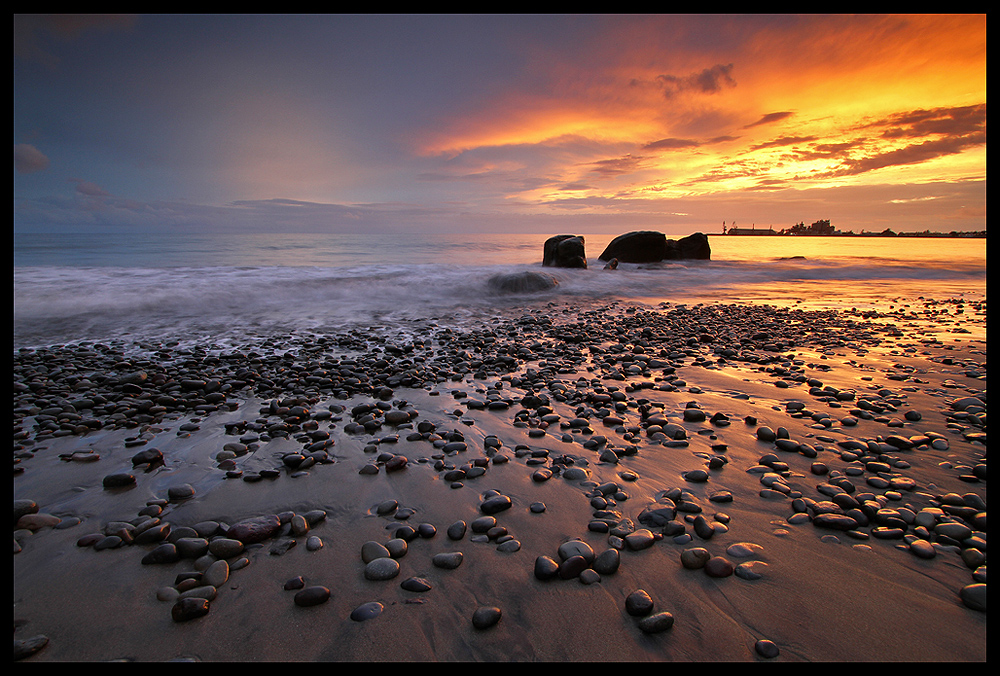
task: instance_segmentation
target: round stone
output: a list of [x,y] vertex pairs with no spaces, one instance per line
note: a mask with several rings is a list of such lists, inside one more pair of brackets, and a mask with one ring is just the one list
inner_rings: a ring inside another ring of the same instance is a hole
[[403,581],[400,585],[402,589],[413,592],[423,592],[431,590],[432,586],[426,579],[418,577],[410,577]]
[[387,557],[381,557],[371,561],[366,565],[364,574],[366,579],[376,581],[388,580],[397,576],[400,569],[400,564],[394,559]]
[[444,569],[454,569],[460,566],[463,560],[464,556],[462,552],[447,552],[437,554],[432,557],[432,564],[436,567]]
[[362,561],[367,564],[377,559],[390,557],[390,552],[387,547],[375,541],[368,541],[362,546],[361,553]]
[[645,616],[650,614],[654,606],[654,602],[647,592],[641,589],[633,592],[626,597],[625,604],[625,608],[629,615],[636,617]]
[[965,606],[971,609],[981,611],[985,613],[987,600],[986,595],[986,583],[975,583],[963,587],[960,593],[961,599]]
[[447,528],[447,536],[452,540],[461,540],[465,535],[467,528],[466,522],[459,520]]
[[534,574],[537,579],[542,580],[550,580],[557,576],[559,572],[559,565],[553,558],[546,556],[538,556],[535,561],[534,566]]
[[693,570],[703,568],[712,556],[707,549],[699,547],[684,550],[681,554],[681,562],[684,568]]
[[208,599],[193,596],[179,599],[173,606],[171,611],[172,619],[176,622],[186,622],[206,615],[209,611],[210,604]]
[[771,658],[777,657],[780,651],[775,643],[766,639],[760,639],[755,644],[755,650],[760,657]]
[[372,601],[363,604],[354,609],[350,615],[350,619],[354,621],[359,622],[375,618],[381,613],[384,607],[380,602]]
[[734,573],[735,565],[723,556],[713,556],[705,564],[704,568],[707,575],[711,577],[718,578],[728,577]]
[[481,630],[486,629],[495,625],[501,620],[502,612],[498,607],[480,607],[473,613],[472,622],[474,627]]
[[644,617],[636,623],[639,629],[645,633],[659,633],[670,629],[674,623],[674,618],[671,613],[665,611]]
[[323,586],[318,585],[303,588],[294,595],[294,604],[300,607],[309,607],[323,604],[329,600],[331,593],[329,589]]

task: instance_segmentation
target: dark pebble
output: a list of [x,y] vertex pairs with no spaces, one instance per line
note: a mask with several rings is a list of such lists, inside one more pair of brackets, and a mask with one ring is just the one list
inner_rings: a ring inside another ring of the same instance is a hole
[[372,619],[380,615],[384,608],[382,604],[375,601],[371,601],[363,604],[354,609],[350,615],[350,619],[357,622],[361,622],[367,620]]
[[767,658],[773,658],[778,656],[780,651],[776,644],[769,640],[765,639],[760,639],[755,644],[755,650],[759,656]]
[[486,629],[495,625],[501,620],[502,612],[498,607],[480,607],[474,613],[472,619],[473,626],[478,629]]
[[636,623],[639,629],[645,633],[658,633],[669,630],[674,625],[674,617],[670,612],[663,611],[643,618]]
[[323,586],[317,585],[304,588],[297,592],[294,597],[294,604],[300,607],[309,607],[323,604],[329,600],[331,593],[329,589]]
[[633,592],[626,597],[625,604],[625,608],[628,614],[635,617],[645,616],[650,614],[654,606],[654,602],[647,592],[641,589]]
[[175,622],[183,622],[195,619],[206,615],[209,611],[209,600],[197,597],[188,597],[179,599],[172,608],[171,612],[172,618]]

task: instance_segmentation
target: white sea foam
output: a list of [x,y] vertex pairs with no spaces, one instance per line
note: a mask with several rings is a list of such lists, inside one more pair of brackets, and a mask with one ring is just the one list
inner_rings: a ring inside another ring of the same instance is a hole
[[[541,267],[541,235],[475,244],[472,240],[451,239],[443,248],[433,241],[409,243],[404,254],[383,255],[378,246],[353,243],[348,256],[332,242],[314,246],[309,258],[339,260],[339,265],[265,264],[272,260],[288,260],[289,247],[306,259],[303,241],[274,240],[264,244],[286,249],[270,258],[265,246],[242,252],[239,265],[147,265],[153,246],[129,250],[127,260],[92,250],[79,260],[105,263],[99,266],[59,265],[22,265],[15,268],[14,301],[14,347],[88,339],[198,337],[218,340],[288,331],[330,331],[395,325],[438,317],[454,322],[479,321],[497,311],[539,306],[552,301],[583,304],[612,299],[658,302],[828,301],[839,305],[892,296],[985,294],[985,242],[980,255],[942,253],[933,240],[913,240],[925,248],[916,252],[908,240],[904,257],[857,247],[855,241],[826,249],[824,255],[795,258],[796,247],[786,238],[768,243],[766,251],[752,249],[763,244],[751,241],[738,250],[731,240],[713,238],[713,261],[670,261],[653,265],[620,265],[617,270],[605,270],[603,262],[592,256],[588,270]],[[499,296],[486,282],[493,274],[543,270],[559,282],[554,288],[530,294]],[[204,251],[204,243],[163,256],[167,263],[185,259],[184,251]],[[223,243],[213,258],[234,262]]]

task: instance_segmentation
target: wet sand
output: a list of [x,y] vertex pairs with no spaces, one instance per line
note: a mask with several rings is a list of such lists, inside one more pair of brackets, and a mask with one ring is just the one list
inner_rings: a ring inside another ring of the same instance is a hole
[[[38,639],[27,661],[755,661],[985,661],[986,612],[963,600],[962,589],[985,582],[985,304],[914,299],[855,312],[729,305],[634,307],[614,302],[586,309],[541,303],[469,331],[436,322],[419,341],[356,335],[271,341],[283,356],[269,361],[265,345],[184,353],[169,344],[77,346],[15,352],[15,501],[34,501],[39,515],[15,525],[14,642]],[[282,529],[227,560],[231,569],[200,617],[177,622],[172,613],[179,574],[206,570],[216,556],[143,564],[160,542],[96,549],[85,536],[160,527],[167,541],[224,538],[235,523],[276,514]],[[579,538],[595,553],[618,550],[618,570],[541,580],[535,571],[539,556],[560,562],[559,545]],[[511,506],[492,515],[517,545],[504,544],[502,531],[449,538],[448,526],[481,518],[484,500],[497,493],[509,497]],[[408,539],[392,579],[366,579],[362,547]],[[626,597],[642,589],[673,624],[649,634],[626,609]],[[285,584],[300,576],[305,587],[327,587],[329,600],[302,608]],[[331,440],[310,452],[318,462],[304,470],[283,459],[325,439]],[[708,567],[686,568],[680,556],[698,547],[717,559]],[[473,613],[482,606],[501,609],[500,621],[484,629],[473,626]],[[855,515],[853,528],[821,525],[828,510]],[[163,464],[133,466],[133,455],[155,448],[163,453]],[[383,606],[377,617],[351,620],[353,610],[373,600]],[[434,566],[434,554],[463,552],[455,569]],[[131,487],[104,488],[106,476],[133,474]],[[407,591],[400,583],[415,576],[427,580],[429,591]],[[248,446],[225,463],[217,454],[233,442]],[[293,516],[324,516],[293,534]],[[168,490],[188,484],[194,497],[168,500]],[[432,523],[433,537],[396,531]],[[777,657],[755,650],[761,639],[773,642]],[[408,421],[391,425],[388,412],[409,411]],[[650,510],[667,508],[669,522],[651,520]],[[181,530],[215,521],[211,534]],[[163,507],[158,516],[139,516],[151,504]],[[247,482],[263,469],[276,475]],[[649,538],[625,537],[646,528]]]

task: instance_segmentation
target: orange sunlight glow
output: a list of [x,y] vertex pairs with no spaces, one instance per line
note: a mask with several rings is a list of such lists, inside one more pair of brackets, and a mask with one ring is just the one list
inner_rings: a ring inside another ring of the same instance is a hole
[[[554,181],[543,187],[527,187],[509,195],[525,202],[543,202],[560,197],[658,199],[723,191],[766,190],[901,181],[911,182],[985,178],[985,15],[857,17],[805,15],[791,28],[780,21],[729,47],[669,61],[655,49],[645,52],[642,43],[619,45],[618,62],[568,75],[566,62],[551,65],[552,96],[500,95],[479,112],[458,119],[420,149],[422,154],[454,157],[482,148],[516,150],[575,142],[545,168]],[[543,72],[547,64],[540,56],[536,67]],[[731,17],[736,31],[740,17]]]

